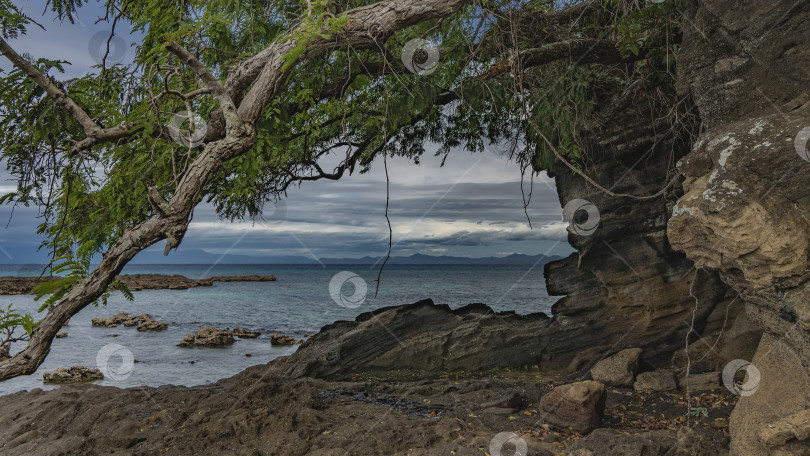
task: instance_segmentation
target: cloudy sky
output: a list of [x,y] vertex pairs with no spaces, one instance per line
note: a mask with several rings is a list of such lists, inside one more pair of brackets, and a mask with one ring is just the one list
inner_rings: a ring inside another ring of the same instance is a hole
[[[500,256],[512,253],[565,255],[571,251],[565,240],[565,228],[552,180],[545,176],[535,177],[533,194],[528,212],[533,228],[529,226],[523,207],[518,166],[492,152],[472,154],[463,149],[452,152],[443,168],[438,157],[424,156],[419,166],[401,158],[389,159],[391,186],[390,216],[393,229],[394,255],[401,256],[415,253],[472,257]],[[284,208],[266,207],[266,222],[246,223],[220,222],[209,205],[199,206],[181,247],[167,258],[161,256],[163,245],[158,245],[139,255],[137,262],[192,262],[214,254],[224,262],[241,262],[248,256],[270,262],[275,258],[288,255],[314,257],[356,257],[384,255],[387,249],[388,231],[385,213],[385,175],[381,161],[377,161],[369,174],[345,177],[341,180],[307,183],[290,191]],[[78,25],[58,24],[49,12],[42,16],[44,2],[26,2],[25,11],[46,27],[46,31],[30,28],[30,33],[10,43],[19,52],[27,52],[35,56],[72,61],[66,77],[84,74],[94,62],[94,35],[104,30],[104,24],[92,25],[100,11],[94,4],[80,12]],[[35,252],[40,240],[35,233],[37,209],[33,208],[15,208],[12,218],[10,207],[0,207],[0,220],[6,222],[0,230],[0,263],[42,263],[46,255]],[[0,192],[10,191],[13,186],[4,172]],[[131,52],[113,51],[126,60]],[[0,68],[9,68],[4,60]]]

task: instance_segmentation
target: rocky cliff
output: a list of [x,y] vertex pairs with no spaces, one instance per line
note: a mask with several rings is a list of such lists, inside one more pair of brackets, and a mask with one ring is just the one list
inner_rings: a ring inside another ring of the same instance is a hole
[[810,134],[810,73],[806,70],[810,51],[810,2],[783,0],[765,2],[717,0],[690,1],[688,7],[684,43],[678,59],[680,91],[695,99],[704,127],[689,153],[677,165],[685,177],[684,190],[669,219],[668,236],[675,249],[682,251],[700,268],[717,270],[723,281],[742,297],[749,318],[767,331],[753,359],[759,378],[749,370],[747,379],[755,387],[753,393],[740,399],[731,421],[732,453],[742,455],[775,454],[808,454],[810,427],[787,426],[788,432],[774,439],[771,432],[810,408],[810,276],[807,252],[810,245],[810,158],[808,144]]
[[595,357],[627,347],[642,347],[647,363],[657,366],[668,364],[672,353],[684,347],[686,334],[694,321],[694,336],[715,334],[739,312],[740,306],[715,272],[695,269],[692,262],[683,253],[673,250],[666,236],[667,223],[676,200],[682,194],[674,164],[689,151],[692,136],[697,132],[695,111],[684,103],[676,125],[650,122],[661,115],[645,96],[648,89],[635,86],[620,98],[608,103],[589,126],[579,133],[585,142],[583,168],[593,180],[617,194],[652,196],[667,188],[660,196],[641,200],[627,197],[608,195],[572,172],[558,161],[553,172],[561,205],[573,215],[569,230],[569,243],[578,250],[567,259],[547,264],[545,272],[549,294],[566,296],[553,306],[553,315],[562,327],[585,329],[569,343],[585,350],[579,359],[586,368]]

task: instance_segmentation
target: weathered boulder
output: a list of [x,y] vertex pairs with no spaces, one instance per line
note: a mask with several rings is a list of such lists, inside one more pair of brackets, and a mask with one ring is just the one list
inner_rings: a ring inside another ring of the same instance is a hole
[[673,208],[667,232],[671,245],[694,261],[697,268],[715,269],[740,298],[750,319],[765,331],[752,364],[759,369],[761,381],[757,392],[740,398],[730,421],[732,454],[743,456],[777,453],[783,449],[767,448],[759,439],[761,429],[810,406],[806,380],[810,374],[810,231],[810,186],[806,185],[810,169],[810,101],[807,62],[810,57],[810,3],[787,0],[736,3],[725,0],[688,0],[683,42],[678,57],[678,80],[681,93],[695,100],[704,126],[689,154],[677,164],[684,177],[684,193]]
[[675,372],[665,369],[662,369],[650,372],[639,373],[633,386],[635,390],[639,391],[646,390],[660,391],[677,389],[678,386]]
[[294,345],[302,342],[290,336],[282,334],[271,334],[271,345],[278,346],[283,346]]
[[259,337],[261,333],[257,331],[251,331],[246,329],[234,328],[233,331],[234,336],[241,338],[255,338]]
[[729,436],[723,431],[699,421],[691,426],[685,426],[678,430],[676,437],[677,441],[676,446],[670,456],[729,456]]
[[676,444],[675,432],[667,430],[646,432],[636,435],[628,435],[609,429],[600,428],[595,430],[588,435],[569,446],[565,452],[565,456],[629,456],[666,455]]
[[759,439],[768,447],[783,447],[794,442],[796,447],[804,441],[806,446],[810,450],[810,417],[810,409],[806,409],[779,420],[772,424],[768,425],[760,431]]
[[62,368],[58,368],[51,372],[47,372],[43,373],[43,380],[47,383],[74,383],[100,380],[104,378],[103,373],[98,369],[92,369],[82,366],[71,366],[73,367]]
[[593,379],[610,386],[619,386],[628,387],[632,386],[638,369],[642,351],[640,348],[630,348],[621,351],[614,355],[600,361],[592,368],[590,372]]
[[696,391],[711,390],[721,388],[723,384],[721,380],[721,372],[719,371],[705,373],[685,375],[677,377],[678,388],[684,390]]
[[189,334],[177,345],[181,347],[222,347],[233,344],[235,341],[232,332],[212,327],[203,327],[198,330],[196,334]]
[[538,414],[544,422],[560,430],[572,430],[576,432],[587,433],[599,427],[604,413],[606,394],[605,384],[594,381],[587,381],[558,386],[542,397],[538,406]]
[[[749,371],[744,379],[746,392],[739,400],[729,419],[729,429],[733,438],[731,447],[735,455],[775,454],[780,449],[778,444],[777,433],[769,433],[768,428],[778,426],[780,422],[808,409],[807,398],[810,398],[810,376],[795,351],[785,342],[766,332],[762,338],[759,349],[751,362],[756,367],[758,374],[752,376]],[[791,445],[801,444],[808,446],[810,442],[794,440]],[[763,435],[767,440],[763,441]]]

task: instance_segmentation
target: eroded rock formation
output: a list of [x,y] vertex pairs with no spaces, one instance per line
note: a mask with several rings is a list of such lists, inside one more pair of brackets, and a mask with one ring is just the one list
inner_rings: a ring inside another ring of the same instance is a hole
[[[566,259],[546,264],[545,275],[549,294],[564,296],[552,307],[553,316],[569,333],[570,348],[584,351],[572,361],[571,370],[587,369],[604,356],[628,347],[642,347],[645,363],[658,367],[668,366],[672,353],[683,346],[694,316],[695,335],[711,335],[733,320],[741,307],[739,303],[730,306],[733,296],[715,272],[695,269],[685,254],[673,250],[666,236],[667,223],[676,200],[683,191],[678,183],[666,188],[676,175],[675,162],[687,153],[699,122],[688,105],[675,108],[684,110],[674,126],[650,121],[662,117],[645,93],[649,90],[634,86],[619,98],[604,104],[594,121],[579,134],[583,139],[583,170],[599,184],[615,193],[642,196],[654,195],[667,188],[660,196],[644,200],[609,195],[590,184],[558,161],[553,171],[561,204],[564,208],[580,207],[569,230],[569,243],[578,250]],[[589,213],[584,201],[598,212]],[[560,353],[564,357],[573,357],[574,353]]]
[[810,446],[810,441],[795,435],[785,441],[761,438],[765,430],[810,407],[810,275],[808,256],[810,244],[810,158],[807,141],[810,136],[810,74],[806,65],[810,56],[810,3],[781,0],[766,2],[735,2],[723,0],[691,0],[688,6],[683,48],[678,57],[680,90],[695,99],[705,127],[689,154],[677,164],[685,178],[685,194],[679,199],[669,222],[668,235],[673,247],[686,253],[698,267],[717,270],[723,281],[740,294],[750,320],[766,330],[753,361],[759,372],[758,390],[740,399],[731,420],[732,454],[800,454],[796,448]]

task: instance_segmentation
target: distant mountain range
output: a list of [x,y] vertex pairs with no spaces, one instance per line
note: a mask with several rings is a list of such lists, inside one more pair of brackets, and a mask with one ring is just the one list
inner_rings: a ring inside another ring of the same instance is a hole
[[[544,264],[562,257],[557,256],[513,254],[502,257],[492,257],[476,258],[416,254],[408,256],[392,256],[387,264],[444,264],[453,265],[476,264],[514,264],[521,265]],[[204,264],[208,263],[231,264],[320,264],[314,258],[301,256],[270,256],[262,257],[230,254],[221,259],[219,255],[207,253],[201,250],[193,251],[186,250],[172,255],[168,261],[174,264]],[[320,262],[327,264],[365,264],[370,265],[383,262],[380,257],[367,256],[360,258],[321,258]],[[135,264],[151,264],[166,263],[168,259],[158,253],[143,252],[131,262]]]
[[[503,257],[491,257],[475,258],[447,256],[435,256],[419,254],[415,254],[410,256],[394,256],[389,259],[388,264],[481,264],[485,265],[490,264],[506,264],[529,265],[537,263],[542,264],[561,258],[562,257],[556,256],[513,254]],[[367,264],[382,263],[383,259],[368,256],[357,259],[347,258],[322,258],[321,261],[325,264]]]
[[[141,252],[131,263],[136,264],[294,264],[320,264],[314,258],[301,256],[259,256],[228,254],[224,256],[208,253],[199,249],[191,249],[178,251],[166,258],[159,249]],[[416,254],[408,256],[392,256],[387,264],[442,264],[453,265],[476,264],[486,265],[497,264],[509,264],[522,265],[543,264],[563,257],[557,256],[514,254],[502,257],[490,257],[476,258],[449,256],[435,256],[420,254]],[[10,265],[31,264],[44,264],[49,261],[45,252],[39,252],[33,255],[21,248],[16,250],[14,246],[8,246],[0,250],[0,264]],[[325,264],[361,264],[370,265],[382,263],[381,257],[366,256],[361,258],[321,258],[320,261]]]

